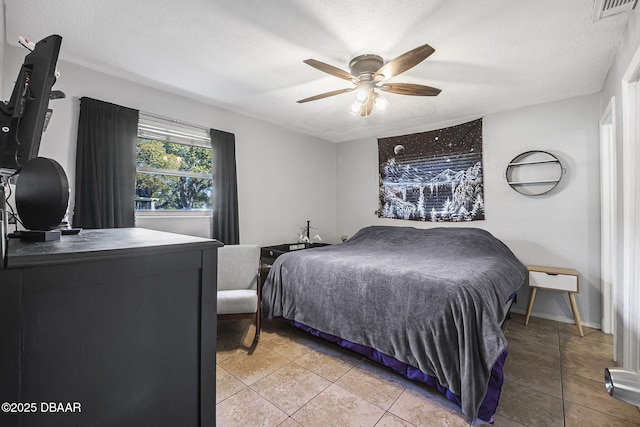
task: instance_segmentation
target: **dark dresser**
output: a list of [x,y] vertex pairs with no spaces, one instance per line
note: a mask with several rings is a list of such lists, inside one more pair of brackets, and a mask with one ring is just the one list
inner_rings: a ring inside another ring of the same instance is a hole
[[0,412],[0,426],[215,426],[215,372],[217,248],[223,244],[213,240],[135,228],[126,229],[82,230],[78,235],[64,236],[59,241],[27,243],[14,239],[9,241],[7,267],[0,275],[0,402],[16,403]]

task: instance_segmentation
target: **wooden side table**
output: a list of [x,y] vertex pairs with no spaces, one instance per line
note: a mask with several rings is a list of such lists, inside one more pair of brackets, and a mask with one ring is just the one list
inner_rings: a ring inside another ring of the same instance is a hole
[[576,270],[572,269],[530,265],[527,268],[529,272],[529,286],[532,287],[525,320],[525,325],[528,325],[529,320],[536,293],[538,288],[558,291],[567,292],[570,302],[575,322],[578,328],[579,334],[582,338],[584,334],[574,296],[574,293],[579,292],[578,282],[579,274]]

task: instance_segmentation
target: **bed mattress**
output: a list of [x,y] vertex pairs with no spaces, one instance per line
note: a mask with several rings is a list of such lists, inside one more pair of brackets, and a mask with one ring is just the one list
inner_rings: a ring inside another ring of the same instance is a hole
[[343,244],[286,253],[275,260],[263,289],[263,309],[267,317],[283,317],[313,330],[377,352],[415,369],[433,379],[457,399],[463,413],[471,420],[479,418],[489,422],[491,416],[481,412],[494,369],[506,356],[506,340],[500,326],[506,314],[506,303],[526,280],[526,268],[504,244],[485,230],[466,227],[441,227],[426,229],[403,227],[372,226],[363,229]]

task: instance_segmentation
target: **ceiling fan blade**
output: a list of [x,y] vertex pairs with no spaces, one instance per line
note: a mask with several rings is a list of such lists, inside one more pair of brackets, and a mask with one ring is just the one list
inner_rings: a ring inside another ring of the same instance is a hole
[[410,69],[424,60],[435,51],[430,45],[426,44],[409,51],[388,62],[375,72],[374,81],[381,81],[390,78]]
[[342,89],[329,92],[317,95],[297,101],[299,103],[303,103],[317,100],[349,92],[355,89],[356,88],[348,88],[346,89]]
[[337,77],[354,82],[357,82],[357,78],[351,74],[345,71],[331,65],[312,59],[308,59],[303,61],[305,63],[319,70]]
[[438,95],[442,90],[437,88],[422,85],[406,83],[386,83],[377,87],[379,89],[387,92],[394,93],[403,95],[424,96],[434,96]]
[[360,108],[360,115],[361,117],[368,116],[370,115],[373,109],[375,101],[375,94],[373,90],[373,89],[369,91],[369,95],[367,101],[367,103]]

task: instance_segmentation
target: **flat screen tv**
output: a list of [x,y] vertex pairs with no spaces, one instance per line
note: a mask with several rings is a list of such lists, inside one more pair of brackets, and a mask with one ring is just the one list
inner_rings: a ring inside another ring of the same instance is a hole
[[48,112],[48,104],[52,87],[56,80],[56,68],[62,37],[58,35],[52,35],[37,42],[33,50],[27,54],[21,67],[9,103],[0,103],[0,174],[5,176],[15,174],[30,160],[38,155],[40,143]]

